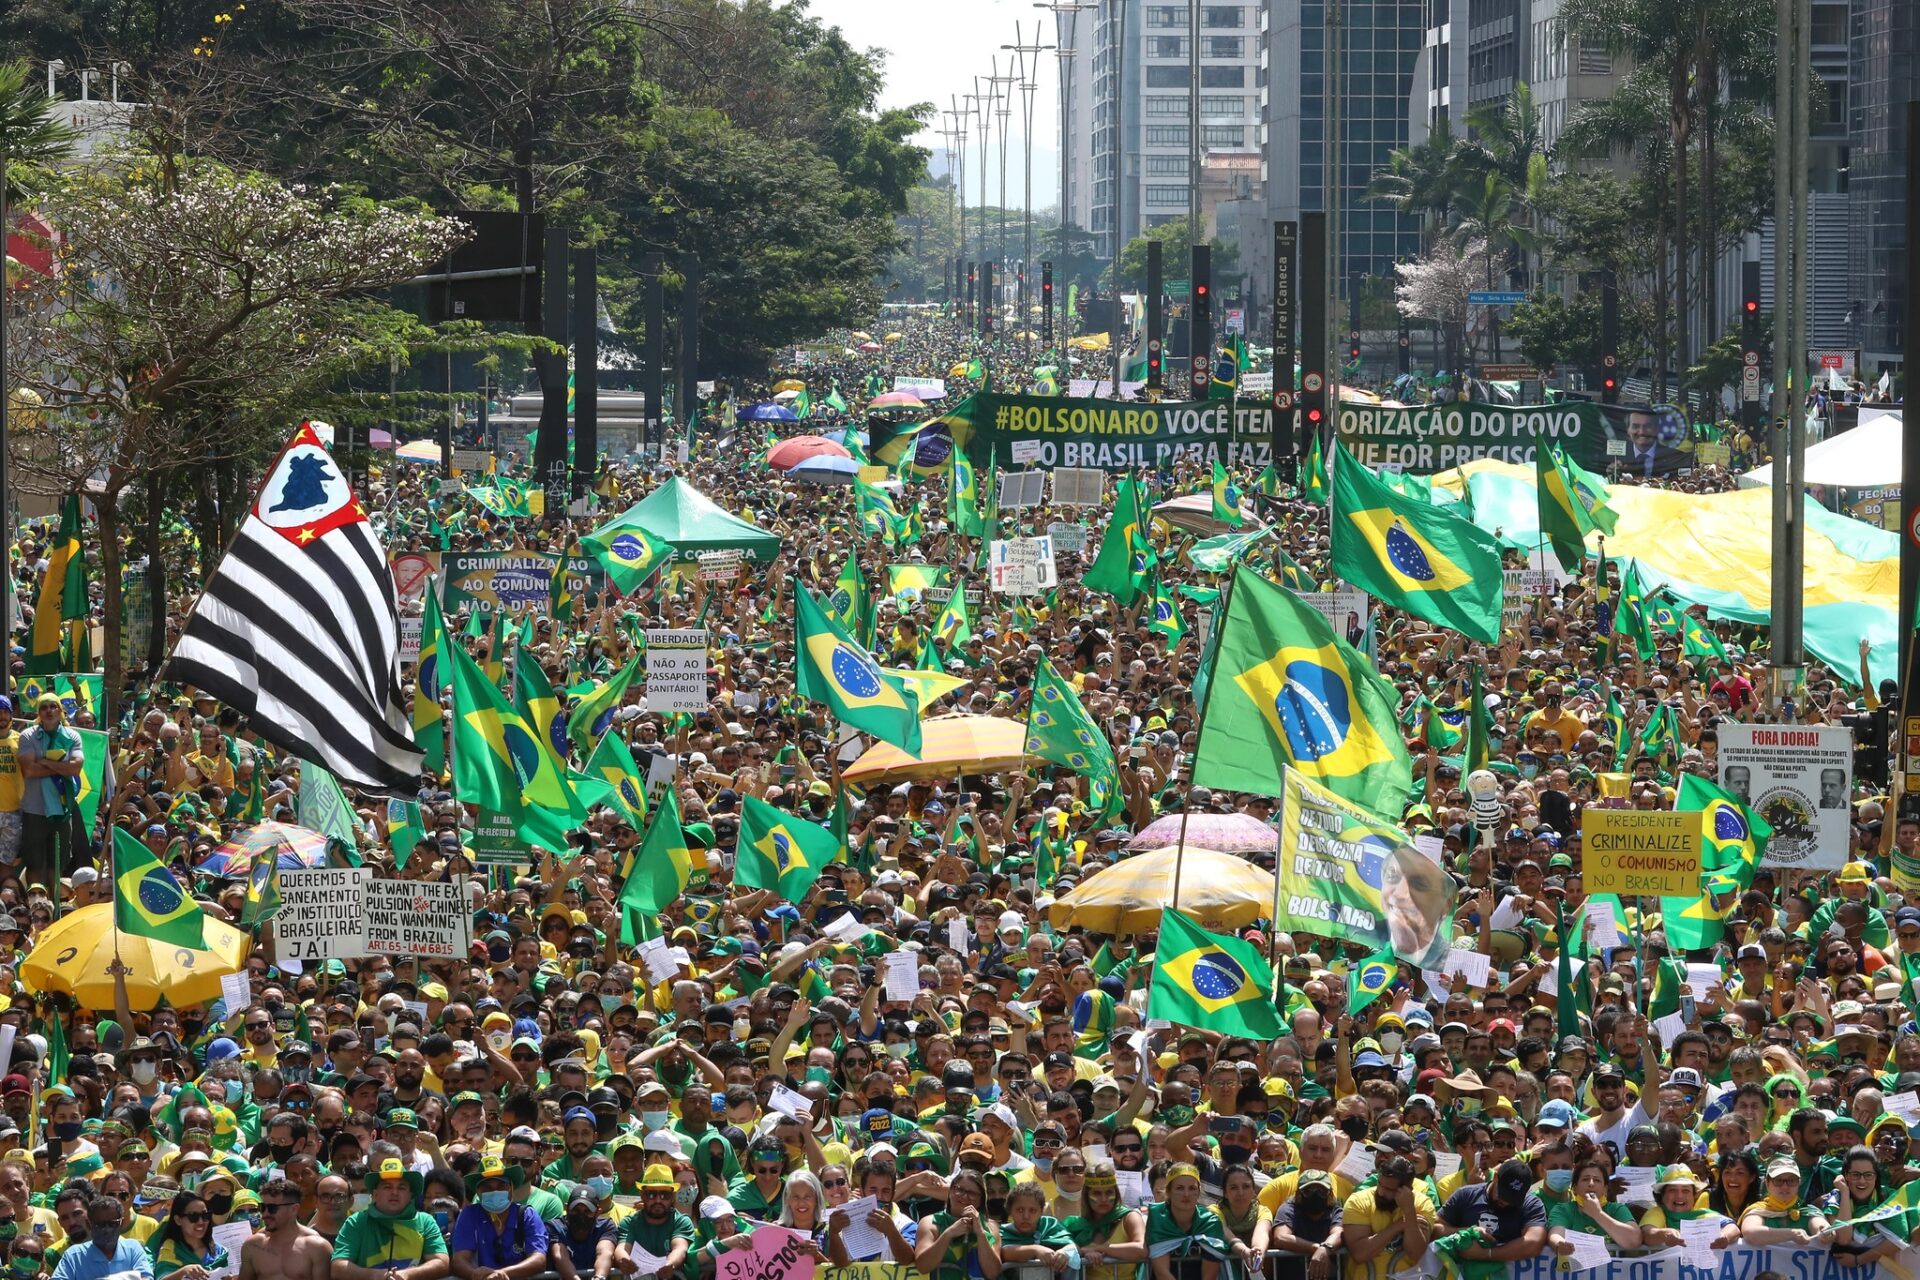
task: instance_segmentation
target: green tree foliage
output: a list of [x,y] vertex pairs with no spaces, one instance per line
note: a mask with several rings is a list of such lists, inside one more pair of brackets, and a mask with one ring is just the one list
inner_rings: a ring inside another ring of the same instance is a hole
[[[1163,244],[1163,279],[1170,280],[1186,278],[1189,268],[1188,246],[1189,242],[1188,222],[1184,214],[1151,228],[1143,235],[1128,242],[1122,249],[1119,265],[1120,287],[1123,292],[1140,292],[1146,286],[1148,245],[1151,240]],[[1231,277],[1237,269],[1238,247],[1215,238],[1210,243],[1212,250],[1212,270],[1216,279]]]

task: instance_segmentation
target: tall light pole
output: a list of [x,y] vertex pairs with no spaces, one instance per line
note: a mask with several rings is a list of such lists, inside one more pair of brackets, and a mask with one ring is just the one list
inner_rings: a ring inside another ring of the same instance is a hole
[[1004,288],[1004,277],[1007,273],[1007,207],[1006,174],[1013,91],[1019,78],[1013,69],[1014,59],[1009,59],[1007,72],[1003,75],[999,69],[999,61],[996,55],[992,60],[996,98],[996,111],[999,121],[999,228],[996,249],[997,275],[1002,278],[997,282],[996,288]]
[[[941,131],[948,159],[950,188],[949,215],[951,221],[956,211],[956,194],[959,209],[964,210],[964,193],[959,175],[964,157],[965,134],[962,119],[957,110],[949,110],[941,113],[945,124]],[[956,263],[964,254],[964,235],[956,237]],[[950,290],[947,301],[951,302],[957,290]]]
[[1122,229],[1123,116],[1127,0],[1108,0],[1113,51],[1112,72],[1112,209],[1111,213],[1113,297],[1111,353],[1112,373],[1111,393],[1117,399],[1121,394],[1124,348],[1124,308],[1121,289],[1120,265],[1123,248]]
[[987,260],[986,241],[986,181],[988,166],[988,144],[994,110],[994,87],[991,77],[987,78],[985,92],[981,92],[982,78],[975,76],[975,92],[969,99],[978,124],[979,170],[978,204],[980,219],[978,246],[978,261],[984,266]]
[[[1032,176],[1033,113],[1037,81],[1038,55],[1051,47],[1039,43],[1041,24],[1037,19],[1031,44],[1021,40],[1021,25],[1016,21],[1016,43],[1010,46],[1001,46],[1017,54],[1016,70],[1023,99],[1024,130],[1023,137],[1024,173],[1023,192],[1023,255],[1019,279],[1019,311],[1030,331],[1029,299],[1029,278],[1033,270],[1033,223]],[[1027,339],[1028,350],[1031,354],[1031,339]]]
[[1057,251],[1064,259],[1066,255],[1070,176],[1067,140],[1070,132],[1074,69],[1074,60],[1077,54],[1077,16],[1082,12],[1099,8],[1095,0],[1037,0],[1035,7],[1052,13],[1056,19],[1055,52],[1061,69],[1059,126],[1060,182],[1059,217],[1060,247]]

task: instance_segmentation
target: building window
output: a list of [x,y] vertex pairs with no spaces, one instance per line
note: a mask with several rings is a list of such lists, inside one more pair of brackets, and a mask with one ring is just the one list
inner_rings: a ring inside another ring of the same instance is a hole
[[1148,57],[1169,58],[1183,58],[1187,56],[1186,41],[1184,37],[1172,36],[1148,36],[1146,52]]
[[1213,58],[1227,58],[1238,59],[1243,57],[1244,43],[1242,37],[1211,36],[1205,38],[1202,49],[1205,56]]
[[1189,68],[1184,65],[1148,65],[1145,69],[1145,86],[1150,89],[1155,88],[1186,88],[1190,85]]
[[1190,147],[1190,134],[1187,126],[1147,126],[1145,130],[1145,145]]
[[1204,65],[1201,69],[1201,84],[1203,88],[1244,88],[1246,67],[1238,65],[1217,66],[1213,65]]
[[1183,6],[1154,5],[1147,8],[1146,15],[1146,25],[1151,28],[1185,27],[1189,20],[1189,13],[1187,8]]
[[1242,116],[1245,111],[1245,98],[1232,95],[1203,95],[1200,100],[1200,108],[1203,116]]
[[1187,96],[1158,96],[1145,99],[1145,114],[1149,116],[1185,116],[1189,109]]
[[1240,6],[1216,6],[1210,5],[1203,8],[1202,21],[1203,27],[1219,29],[1240,29],[1245,27],[1245,10]]
[[1189,202],[1187,187],[1180,185],[1150,185],[1144,188],[1144,204],[1149,207],[1185,207]]
[[1171,176],[1185,178],[1189,173],[1190,160],[1188,156],[1148,155],[1144,157],[1144,175],[1162,177]]
[[1244,147],[1245,129],[1239,126],[1203,126],[1202,131],[1203,143],[1208,146],[1221,147]]

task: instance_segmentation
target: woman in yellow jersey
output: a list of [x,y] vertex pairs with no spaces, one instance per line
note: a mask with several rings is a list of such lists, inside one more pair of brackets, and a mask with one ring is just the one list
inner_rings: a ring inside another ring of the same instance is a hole
[[1235,1165],[1227,1168],[1222,1175],[1222,1201],[1216,1208],[1227,1235],[1229,1247],[1240,1265],[1242,1275],[1252,1275],[1258,1271],[1260,1261],[1266,1254],[1272,1229],[1272,1212],[1258,1201],[1258,1187],[1248,1165]]
[[1090,1166],[1084,1189],[1085,1206],[1081,1215],[1068,1219],[1065,1227],[1082,1255],[1082,1280],[1134,1280],[1146,1256],[1144,1215],[1121,1204],[1115,1169],[1110,1162],[1097,1162]]

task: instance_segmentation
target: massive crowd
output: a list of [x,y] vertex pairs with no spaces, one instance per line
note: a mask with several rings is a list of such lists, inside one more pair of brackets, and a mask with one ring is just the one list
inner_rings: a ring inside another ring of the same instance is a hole
[[[1582,1007],[1556,979],[1568,916],[1584,907],[1582,814],[1605,798],[1666,810],[1685,774],[1713,775],[1718,728],[1761,715],[1765,631],[1712,622],[1730,660],[1706,663],[1664,631],[1652,660],[1607,640],[1590,568],[1510,616],[1497,644],[1481,644],[1381,608],[1369,627],[1375,666],[1400,691],[1416,794],[1397,820],[1438,840],[1457,944],[1493,960],[1486,981],[1432,980],[1410,965],[1356,1013],[1348,989],[1364,951],[1326,934],[1273,932],[1268,911],[1238,932],[1273,959],[1282,1035],[1268,1042],[1146,1016],[1156,940],[1060,923],[1052,909],[1071,890],[1127,866],[1138,832],[1168,814],[1272,816],[1273,796],[1213,792],[1190,781],[1205,608],[1221,580],[1184,559],[1185,534],[1156,531],[1181,634],[1081,583],[1106,513],[1044,505],[1005,514],[1001,534],[1092,522],[1086,553],[1061,556],[1060,587],[1037,602],[982,594],[965,641],[927,651],[937,600],[888,592],[888,563],[946,566],[977,590],[976,540],[949,527],[947,478],[909,479],[897,501],[925,514],[918,541],[890,548],[864,529],[850,489],[804,485],[756,463],[759,426],[708,428],[683,461],[607,463],[593,521],[502,517],[427,470],[388,461],[369,494],[395,554],[526,547],[555,554],[672,473],[780,539],[780,555],[728,578],[666,573],[630,596],[579,599],[567,619],[497,630],[450,612],[446,631],[477,658],[539,664],[556,690],[589,688],[626,665],[649,625],[710,631],[711,705],[692,713],[650,711],[638,681],[610,722],[642,767],[668,756],[692,877],[654,925],[684,956],[674,977],[654,982],[622,934],[620,879],[646,833],[630,812],[605,804],[532,865],[475,866],[472,812],[440,777],[426,782],[417,843],[398,855],[384,802],[356,803],[356,856],[379,877],[473,879],[469,954],[286,962],[256,925],[247,1003],[87,1009],[0,968],[0,1252],[14,1280],[283,1278],[512,1280],[711,1275],[787,1228],[774,1271],[892,1262],[941,1280],[1046,1272],[1095,1278],[1373,1280],[1449,1269],[1479,1280],[1553,1254],[1582,1269],[1622,1255],[1804,1245],[1854,1268],[1896,1255],[1920,1227],[1903,1191],[1920,1176],[1909,1125],[1920,1121],[1919,914],[1889,879],[1892,856],[1915,853],[1920,827],[1856,786],[1843,871],[1791,873],[1762,866],[1734,902],[1720,944],[1685,955],[1669,946],[1655,899],[1625,900],[1614,945],[1581,952]],[[1024,719],[1041,657],[1070,679],[1120,761],[1121,803],[1092,806],[1085,779],[1047,763],[855,789],[832,717],[795,693],[794,590],[827,596],[852,556],[878,601],[873,648],[887,667],[939,669],[961,682],[924,710]],[[137,835],[220,920],[244,917],[248,885],[196,869],[252,816],[293,821],[303,773],[208,697],[155,685],[110,727],[112,762],[101,818]],[[113,897],[99,829],[67,837],[78,740],[54,696],[17,712],[0,781],[0,950],[16,961],[66,912]],[[796,902],[733,882],[744,808],[753,801],[826,825],[844,808],[847,852]],[[872,373],[943,377],[975,349],[947,323],[917,320],[901,344],[796,370],[817,402],[835,388],[857,407]],[[1463,707],[1480,668],[1498,818],[1479,814],[1432,709]],[[1286,557],[1318,584],[1332,585],[1326,508],[1290,490],[1259,499]],[[1813,666],[1802,717],[1838,724],[1879,704],[1854,673]],[[1683,1000],[1679,1027],[1652,1028],[1665,959],[1718,962],[1724,975]],[[919,993],[893,999],[882,962],[903,949],[919,959]],[[1209,477],[1188,466],[1154,478],[1159,493],[1205,492]],[[1675,740],[1642,754],[1642,729],[1669,707]],[[1007,387],[1029,380],[1008,348],[984,372]],[[43,544],[22,543],[22,600],[31,601]],[[864,935],[825,930],[851,911]]]

